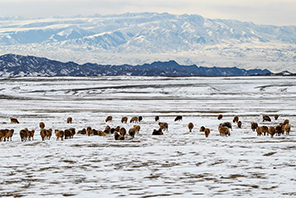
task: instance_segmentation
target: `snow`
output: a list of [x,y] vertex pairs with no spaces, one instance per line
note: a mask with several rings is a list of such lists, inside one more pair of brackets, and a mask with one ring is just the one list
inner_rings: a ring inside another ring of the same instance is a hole
[[[51,197],[71,196],[76,197],[158,197],[162,196],[173,197],[238,197],[282,197],[295,196],[296,188],[295,154],[296,88],[295,77],[178,77],[120,77],[54,77],[1,79],[0,90],[1,103],[0,110],[0,120],[1,128],[12,128],[16,131],[11,142],[1,142],[0,189],[0,196]],[[46,128],[63,129],[74,127],[78,130],[89,126],[102,131],[108,123],[111,127],[122,126],[128,129],[134,124],[123,124],[119,122],[123,116],[131,117],[143,115],[140,132],[133,140],[115,141],[111,134],[104,137],[95,136],[75,135],[73,139],[67,139],[63,141],[56,141],[54,135],[52,139],[42,142],[39,133],[39,122],[44,121]],[[255,121],[260,125],[272,126],[284,121],[289,118],[292,129],[290,135],[276,136],[257,136],[250,128],[250,122]],[[218,135],[217,126],[222,122],[231,121],[236,114],[243,123],[242,129],[238,129],[234,123],[230,138]],[[164,136],[154,137],[150,133],[159,126],[154,120],[155,115],[160,115],[160,121],[169,123],[169,132],[164,131]],[[25,127],[36,130],[34,141],[20,142],[19,131]],[[212,129],[209,138],[205,138],[198,128],[203,125]],[[272,123],[262,122],[262,114],[271,115]],[[193,122],[195,126],[193,132],[189,133],[187,127],[188,122]],[[21,124],[10,124],[9,117],[16,117]],[[173,122],[176,115],[183,115],[183,121]],[[109,115],[113,115],[113,121],[105,124],[105,118]],[[72,124],[66,124],[66,119],[70,116],[74,119]],[[276,112],[280,116],[278,122],[272,117]],[[217,115],[223,113],[223,120],[217,120]]]
[[156,61],[175,60],[181,64],[195,64],[203,66],[236,67],[251,69],[256,68],[267,69],[278,72],[285,70],[295,72],[295,48],[296,35],[294,26],[281,27],[275,26],[263,26],[236,21],[204,18],[198,15],[173,15],[165,13],[134,13],[130,14],[101,16],[102,15],[27,19],[6,18],[0,21],[0,54],[13,53],[40,56],[65,62],[72,61],[80,63],[93,62],[101,64],[137,64],[150,63]]

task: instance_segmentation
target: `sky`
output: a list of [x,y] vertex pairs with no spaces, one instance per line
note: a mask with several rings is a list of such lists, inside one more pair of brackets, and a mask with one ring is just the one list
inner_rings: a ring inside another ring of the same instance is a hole
[[31,18],[58,16],[89,15],[98,14],[104,15],[111,14],[119,14],[129,12],[131,13],[136,12],[167,12],[173,14],[198,14],[204,17],[214,19],[218,18],[223,19],[233,19],[242,21],[253,22],[257,24],[276,25],[296,25],[296,0],[0,0],[0,17],[15,16],[19,15],[24,17]]

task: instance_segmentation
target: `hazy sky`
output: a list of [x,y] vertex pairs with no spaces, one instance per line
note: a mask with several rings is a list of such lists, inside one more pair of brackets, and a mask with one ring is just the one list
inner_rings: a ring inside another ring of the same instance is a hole
[[296,0],[0,0],[0,17],[20,15],[26,17],[37,17],[62,16],[68,16],[81,14],[84,15],[90,15],[98,13],[103,15],[108,14],[116,14],[130,12],[168,12],[174,14],[198,14],[208,18],[234,19],[244,21],[251,21],[257,24],[288,25],[296,25]]

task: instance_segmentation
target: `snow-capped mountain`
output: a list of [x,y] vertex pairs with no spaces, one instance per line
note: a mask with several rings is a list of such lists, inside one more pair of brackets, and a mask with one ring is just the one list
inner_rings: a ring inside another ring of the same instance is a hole
[[240,69],[235,67],[229,68],[222,68],[214,67],[210,68],[206,67],[199,67],[195,65],[187,66],[183,66],[174,61],[162,62],[155,62],[151,64],[147,64],[134,66],[130,65],[118,65],[114,66],[110,65],[102,65],[87,63],[82,65],[72,62],[65,63],[49,59],[31,56],[26,56],[11,54],[8,54],[0,56],[0,77],[13,77],[36,76],[119,76],[117,75],[124,76],[238,76],[261,75],[269,75],[272,73],[268,70],[255,69],[251,70]]
[[20,17],[0,18],[0,54],[10,53],[27,54],[46,57],[62,61],[74,61],[79,63],[94,62],[101,64],[137,64],[150,63],[154,61],[165,61],[173,59],[182,64],[190,65],[192,64],[223,67],[236,66],[242,68],[266,68],[276,71],[290,70],[296,71],[296,26],[277,26],[257,25],[251,22],[243,22],[232,20],[208,19],[198,15],[174,15],[166,13],[128,13],[120,15],[105,15],[43,18],[37,19],[27,19]]

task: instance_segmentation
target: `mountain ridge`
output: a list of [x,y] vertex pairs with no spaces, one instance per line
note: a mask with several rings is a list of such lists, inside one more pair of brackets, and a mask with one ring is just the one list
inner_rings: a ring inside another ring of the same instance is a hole
[[94,63],[86,63],[81,65],[74,62],[62,62],[41,57],[29,56],[25,56],[13,54],[7,54],[0,56],[0,77],[10,77],[43,76],[239,76],[262,75],[272,75],[273,73],[266,69],[251,69],[253,70],[240,69],[236,67],[206,67],[194,65],[189,65],[187,66],[178,64],[176,61],[172,60],[165,62],[158,61],[150,64],[136,65],[135,66],[126,64],[124,65],[102,65]]

